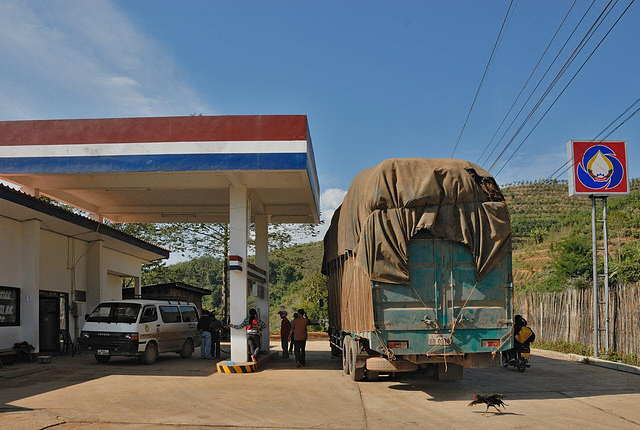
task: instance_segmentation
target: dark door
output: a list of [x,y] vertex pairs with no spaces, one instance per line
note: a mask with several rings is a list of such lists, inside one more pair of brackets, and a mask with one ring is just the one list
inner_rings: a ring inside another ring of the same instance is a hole
[[58,334],[60,327],[60,297],[40,297],[39,306],[39,331],[40,351],[56,351],[58,348]]

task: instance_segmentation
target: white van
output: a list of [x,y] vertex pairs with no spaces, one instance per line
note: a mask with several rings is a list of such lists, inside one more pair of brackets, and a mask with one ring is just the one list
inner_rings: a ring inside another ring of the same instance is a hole
[[197,329],[198,313],[196,306],[192,303],[175,300],[153,300],[136,299],[132,300],[101,302],[91,314],[85,316],[86,321],[82,329],[79,344],[83,351],[93,354],[98,362],[107,363],[112,356],[138,356],[144,364],[154,364],[159,353],[172,352],[179,353],[182,358],[190,358],[194,350],[201,342],[200,334]]

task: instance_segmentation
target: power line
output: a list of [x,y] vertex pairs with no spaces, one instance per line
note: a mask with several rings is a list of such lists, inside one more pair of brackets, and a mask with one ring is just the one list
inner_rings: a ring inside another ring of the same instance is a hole
[[[618,129],[634,116],[640,111],[640,107],[633,112],[621,123],[615,128],[609,132],[606,136],[601,139],[600,142],[604,141],[606,138]],[[566,167],[563,171],[558,174],[554,179],[555,180],[557,179],[564,174],[573,167],[573,156],[563,167],[567,166]],[[569,164],[568,166],[566,165]]]
[[[615,7],[619,0],[616,0],[611,9],[610,7],[612,0],[610,0],[596,20],[589,29],[583,38],[567,60],[543,94],[516,131],[504,147],[488,170],[492,170],[497,163],[517,137],[549,94],[584,47],[603,22],[611,11]],[[561,92],[560,95],[562,95],[570,83],[572,82],[591,56],[610,32],[612,27],[583,64],[580,68]],[[510,160],[517,151],[531,134],[530,132],[509,159]],[[533,128],[532,131],[535,129],[540,122],[546,115],[550,107],[543,115]],[[559,96],[553,101],[551,108],[559,98]]]
[[[574,0],[571,6],[567,12],[541,55],[530,74],[514,101],[486,146],[477,161],[478,164],[495,138],[500,129],[507,119],[531,79],[556,37],[578,0]],[[596,1],[593,0],[592,5]]]
[[488,61],[483,73],[482,77],[474,97],[459,135],[456,143],[452,152],[451,157],[454,155],[460,142],[462,136],[465,129],[474,106],[482,86],[494,57],[495,53],[502,38],[503,31],[506,27],[507,20],[508,18],[514,2],[514,0],[511,0],[500,29]]
[[[601,131],[591,140],[596,141],[600,135],[601,135],[630,110],[636,105],[640,102],[640,98],[638,98],[620,114],[613,120]],[[553,172],[547,179],[558,179],[553,177],[569,164],[574,162],[572,158],[571,158]],[[615,131],[636,113],[634,113],[620,124],[599,141],[600,142],[604,141],[607,137]],[[561,174],[567,171],[565,170]]]
[[[527,98],[509,125],[491,151],[482,166],[487,163],[493,154],[505,137],[524,109],[546,77],[549,72],[565,48],[570,41],[593,6],[596,0],[593,0],[579,21],[575,26],[571,33],[550,64],[547,68],[545,72]],[[597,23],[600,18],[600,15],[596,21]]]
[[534,126],[525,138],[511,155],[508,159],[503,165],[496,175],[497,176],[504,168],[515,155],[522,146],[544,118],[557,101],[562,95],[568,87],[573,81],[589,60],[594,54],[621,19],[624,16],[635,0],[632,0],[607,32],[600,41],[573,76],[553,102]]

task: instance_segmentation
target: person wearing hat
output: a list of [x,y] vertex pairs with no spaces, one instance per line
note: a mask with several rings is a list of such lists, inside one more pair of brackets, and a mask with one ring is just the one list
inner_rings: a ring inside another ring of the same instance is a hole
[[281,331],[280,329],[281,338],[282,354],[281,359],[285,359],[289,357],[288,342],[288,338],[291,331],[291,326],[290,322],[287,317],[287,310],[281,310],[277,312],[281,318]]

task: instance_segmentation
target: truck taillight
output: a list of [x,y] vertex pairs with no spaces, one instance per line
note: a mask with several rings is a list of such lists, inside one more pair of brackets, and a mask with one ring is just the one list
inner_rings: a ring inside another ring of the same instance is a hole
[[388,348],[393,349],[408,349],[409,345],[408,341],[404,340],[391,340],[393,341],[388,341],[387,346]]
[[500,340],[496,339],[483,339],[482,342],[482,347],[485,348],[498,348],[500,345]]

